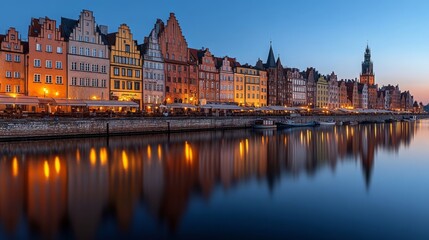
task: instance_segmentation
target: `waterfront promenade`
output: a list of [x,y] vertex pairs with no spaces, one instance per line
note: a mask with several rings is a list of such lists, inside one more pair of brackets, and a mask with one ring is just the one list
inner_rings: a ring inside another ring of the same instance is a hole
[[[84,118],[80,119],[70,118],[54,118],[54,117],[39,119],[6,119],[0,120],[0,141],[10,141],[29,140],[50,139],[83,137],[90,137],[124,135],[152,134],[159,133],[171,133],[187,131],[220,130],[246,128],[251,127],[253,121],[259,118],[267,118],[277,121],[285,120],[285,116],[227,116],[225,117],[205,116],[159,117],[128,117],[106,118]],[[357,122],[370,121],[385,120],[393,118],[400,120],[404,117],[412,116],[407,114],[399,115],[365,115],[360,115],[300,116],[293,119],[298,122],[323,121],[329,120],[342,121],[359,121]],[[419,119],[429,118],[429,115],[417,115]]]

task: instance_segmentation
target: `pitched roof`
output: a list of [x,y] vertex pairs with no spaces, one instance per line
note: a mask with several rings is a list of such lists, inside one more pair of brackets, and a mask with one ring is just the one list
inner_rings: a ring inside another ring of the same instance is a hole
[[78,20],[75,20],[67,18],[61,17],[61,36],[67,41],[69,40],[70,36],[74,29],[78,24]]
[[108,44],[111,46],[116,45],[116,36],[117,32],[113,33],[111,33],[106,35],[106,39]]
[[199,60],[198,55],[198,51],[197,49],[189,48],[188,49],[190,57],[190,60],[192,56],[193,60],[194,58],[196,62],[194,63],[198,63]]
[[31,21],[30,28],[29,26],[29,31],[28,33],[29,37],[38,37],[41,32],[41,29],[42,25],[37,18],[32,18]]

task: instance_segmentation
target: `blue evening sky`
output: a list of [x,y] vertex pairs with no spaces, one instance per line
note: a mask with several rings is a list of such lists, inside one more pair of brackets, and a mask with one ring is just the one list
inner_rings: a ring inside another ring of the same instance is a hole
[[109,26],[109,31],[114,32],[121,23],[127,23],[140,43],[149,32],[158,17],[166,22],[170,12],[175,12],[190,47],[195,48],[207,47],[216,55],[236,57],[241,63],[255,64],[258,58],[266,60],[271,39],[276,57],[279,53],[284,66],[304,69],[310,66],[316,67],[321,73],[327,74],[334,70],[340,78],[355,78],[359,76],[364,50],[368,41],[372,50],[376,79],[379,84],[399,84],[402,90],[410,89],[418,101],[429,102],[429,83],[426,71],[429,67],[429,1],[423,0],[362,0],[358,1],[338,0],[219,0],[208,1],[196,0],[123,0],[119,1],[103,0],[21,0],[17,6],[20,10],[4,11],[0,15],[0,32],[4,33],[9,26],[15,26],[25,39],[31,17],[47,16],[59,20],[61,16],[72,18],[77,18],[82,8],[94,11],[97,23]]

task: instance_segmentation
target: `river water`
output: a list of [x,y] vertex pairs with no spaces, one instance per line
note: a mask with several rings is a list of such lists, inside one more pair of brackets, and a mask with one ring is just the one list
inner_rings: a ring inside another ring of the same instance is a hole
[[0,239],[30,238],[43,239],[143,239],[202,239],[236,238],[305,239],[429,239],[429,120],[410,123],[402,123],[311,128],[270,131],[239,130],[158,135],[23,142],[0,143]]

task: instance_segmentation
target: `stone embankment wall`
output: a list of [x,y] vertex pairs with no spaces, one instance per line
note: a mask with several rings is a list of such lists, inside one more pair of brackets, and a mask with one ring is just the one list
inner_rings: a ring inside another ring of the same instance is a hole
[[[184,117],[146,118],[130,118],[118,119],[120,118],[104,119],[56,119],[52,118],[46,119],[28,119],[0,120],[0,141],[59,138],[119,135],[144,134],[167,132],[194,131],[224,129],[243,128],[250,127],[255,119],[261,118],[258,116],[232,116],[228,117]],[[352,116],[304,116],[293,119],[298,122],[306,122],[320,120],[353,121],[365,121],[384,120],[392,117],[388,115],[354,115]],[[275,116],[263,116],[278,122],[282,120],[286,117]],[[402,119],[403,116],[395,115],[395,119]],[[419,118],[427,118],[427,115],[420,115]]]

